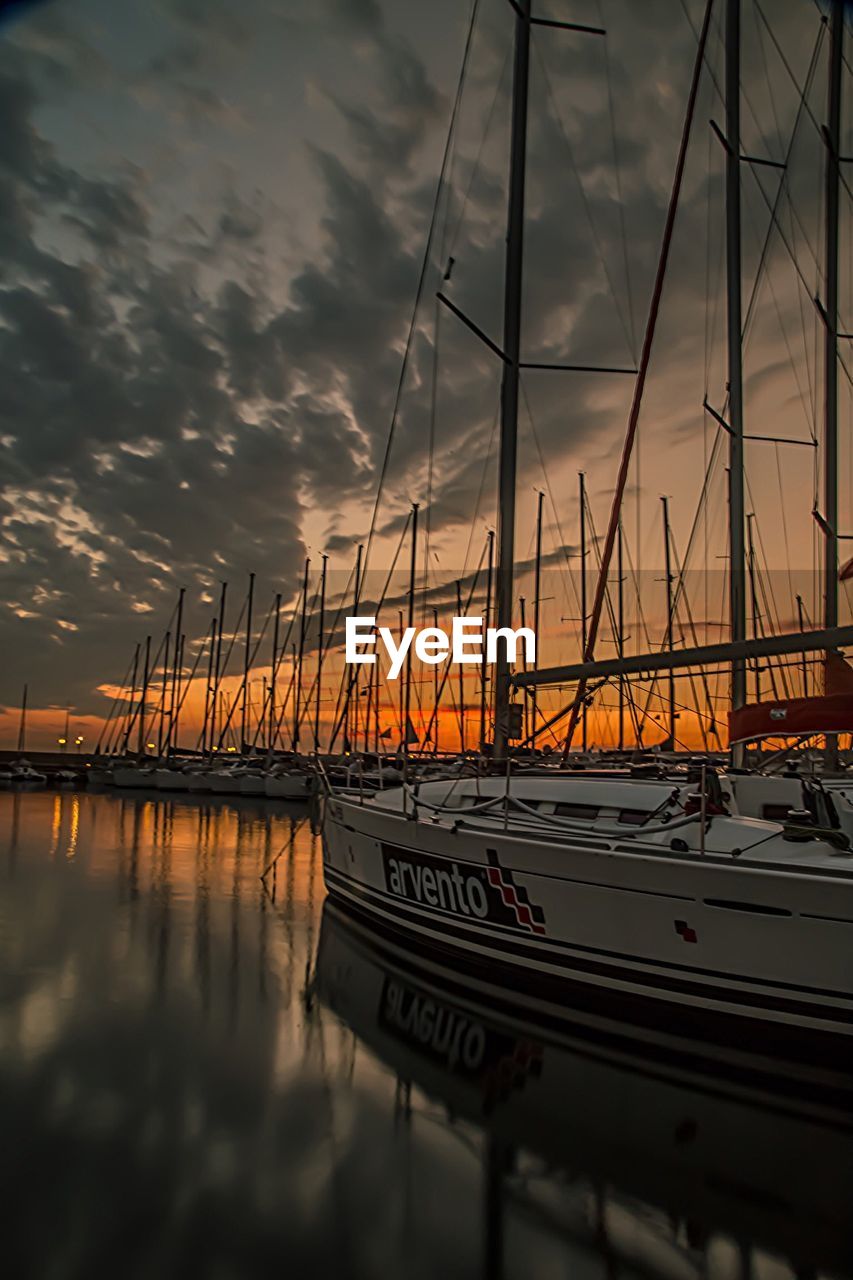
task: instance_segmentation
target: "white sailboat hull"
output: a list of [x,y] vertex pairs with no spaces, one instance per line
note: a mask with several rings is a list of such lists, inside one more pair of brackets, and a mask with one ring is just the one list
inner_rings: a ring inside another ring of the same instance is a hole
[[152,769],[132,766],[116,766],[112,772],[114,786],[125,788],[153,788],[155,784]]
[[300,773],[269,776],[265,779],[265,794],[272,798],[297,799],[305,799],[310,796],[311,788],[311,779],[309,775]]
[[175,792],[188,790],[188,775],[178,770],[164,768],[155,770],[153,776],[154,783],[158,791],[168,791]]
[[853,1038],[853,881],[848,857],[807,873],[787,863],[772,866],[747,856],[675,854],[667,848],[583,835],[542,835],[433,822],[334,797],[327,800],[324,827],[324,872],[330,894],[418,947],[454,953],[473,969],[502,970],[513,983],[534,990],[564,984],[567,1003],[592,1007],[605,998],[622,1003],[625,1017],[646,1019],[669,1020],[687,1013],[760,1025],[767,1036],[787,1028]]

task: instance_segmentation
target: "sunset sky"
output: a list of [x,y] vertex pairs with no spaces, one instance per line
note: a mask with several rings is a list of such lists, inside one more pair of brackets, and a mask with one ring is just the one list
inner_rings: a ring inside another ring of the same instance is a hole
[[[505,0],[480,0],[452,151],[392,440],[387,442],[471,11],[468,0],[111,0],[53,0],[12,8],[0,27],[0,623],[0,746],[14,746],[22,684],[29,683],[33,748],[53,744],[68,705],[89,746],[138,641],[162,634],[183,585],[189,667],[208,631],[222,579],[229,582],[231,626],[254,571],[258,630],[277,591],[287,625],[310,556],[312,600],[323,551],[329,555],[331,611],[346,589],[358,541],[366,542],[384,469],[363,597],[378,598],[413,501],[420,504],[418,620],[455,608],[455,580],[470,581],[495,518],[498,361],[434,296],[439,287],[492,338],[500,340],[513,11]],[[606,38],[537,28],[532,47],[523,340],[525,360],[636,367],[703,7],[693,0],[537,0],[539,14],[606,27]],[[809,0],[743,0],[743,153],[788,164],[786,169],[743,164],[746,431],[802,443],[747,445],[747,510],[753,514],[763,627],[791,626],[799,592],[813,621],[820,621],[819,532],[811,515],[822,469],[822,327],[812,297],[822,295],[822,184],[827,52],[819,6]],[[722,5],[717,3],[624,521],[628,562],[628,649],[660,645],[663,632],[661,495],[669,495],[675,548],[691,573],[679,629],[692,619],[700,639],[725,636],[725,446],[701,404],[725,405],[723,154],[709,122],[723,123]],[[528,372],[523,380],[516,537],[520,593],[530,606],[536,490],[545,489],[545,580],[540,655],[547,664],[577,657],[578,471],[585,471],[595,530],[604,533],[632,388],[631,376]],[[841,533],[853,533],[852,353],[843,343],[839,376]],[[853,332],[850,194],[842,190],[840,330]],[[849,65],[846,69],[841,153],[853,154]],[[388,618],[395,623],[406,586],[398,572],[389,589]],[[261,701],[270,641],[264,637],[254,673]],[[338,655],[327,666],[329,716],[341,671]],[[841,621],[851,620],[850,583],[842,588]],[[761,256],[781,180],[777,223]],[[696,520],[709,458],[708,498]]]

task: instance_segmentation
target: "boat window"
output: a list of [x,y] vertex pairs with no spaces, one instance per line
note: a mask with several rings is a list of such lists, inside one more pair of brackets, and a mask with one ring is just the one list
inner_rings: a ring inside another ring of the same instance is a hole
[[555,804],[554,813],[558,816],[574,818],[592,821],[597,818],[599,811],[599,806],[585,804],[564,802]]
[[649,815],[648,811],[635,809],[624,809],[619,812],[618,821],[620,824],[631,825],[640,825],[645,822]]

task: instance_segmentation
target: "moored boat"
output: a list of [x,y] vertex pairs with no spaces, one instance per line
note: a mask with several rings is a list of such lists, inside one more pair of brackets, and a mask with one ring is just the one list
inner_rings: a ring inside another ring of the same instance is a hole
[[270,798],[295,799],[306,799],[311,795],[313,777],[310,773],[303,771],[285,770],[267,774],[264,781],[264,793]]
[[534,992],[555,991],[568,1008],[595,1011],[607,1004],[627,1020],[647,1026],[689,1022],[699,1034],[816,1044],[818,1031],[853,1047],[853,861],[845,838],[790,825],[728,814],[716,778],[698,793],[693,782],[588,779],[558,776],[511,779],[490,778],[432,782],[363,797],[328,796],[324,818],[324,869],[329,893],[392,934],[406,936],[414,946],[452,954],[473,972],[501,970],[506,986]]

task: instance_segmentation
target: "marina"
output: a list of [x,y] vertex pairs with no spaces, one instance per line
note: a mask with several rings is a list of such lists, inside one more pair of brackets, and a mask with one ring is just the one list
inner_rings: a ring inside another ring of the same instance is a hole
[[333,1275],[750,1280],[844,1280],[853,1273],[853,302],[853,7],[841,0],[478,0],[425,7],[398,0],[186,4],[179,0],[107,14],[96,0],[76,0],[78,28],[48,0],[0,20],[0,104],[11,139],[0,151],[0,182],[11,195],[10,282],[0,287],[0,356],[11,390],[0,408],[3,699],[0,705],[0,1064],[11,1275],[36,1277]]

